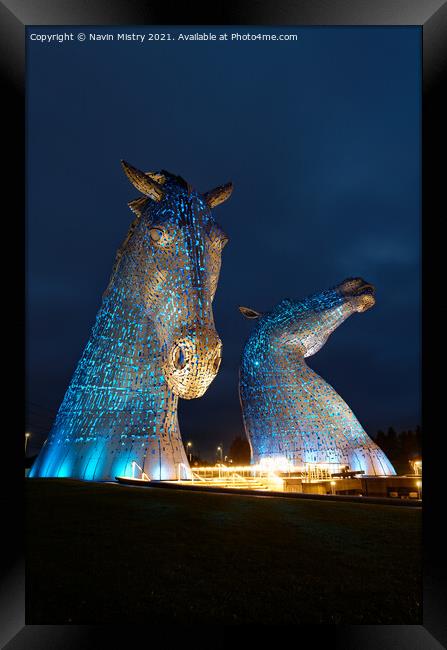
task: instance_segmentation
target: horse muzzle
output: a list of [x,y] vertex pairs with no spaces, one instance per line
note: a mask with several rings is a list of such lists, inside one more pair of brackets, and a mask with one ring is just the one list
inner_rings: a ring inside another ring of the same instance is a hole
[[186,332],[175,338],[168,350],[165,358],[162,363],[163,371],[168,386],[175,394],[184,399],[194,399],[202,396],[218,372],[221,360],[222,350],[222,344],[215,330],[203,327],[197,327],[196,329]]
[[365,281],[361,278],[349,278],[338,286],[340,293],[346,297],[352,305],[353,309],[358,312],[362,312],[366,311],[375,305],[375,289],[373,285]]

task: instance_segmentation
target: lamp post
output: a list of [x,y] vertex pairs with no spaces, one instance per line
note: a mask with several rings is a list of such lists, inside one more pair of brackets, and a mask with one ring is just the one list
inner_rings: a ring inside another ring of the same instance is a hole
[[192,442],[187,442],[187,448],[189,457],[189,461],[192,462],[192,454],[191,450],[192,446]]
[[335,488],[334,490],[336,483],[335,481],[332,481],[330,482],[331,486],[331,492],[334,496],[335,492]]
[[218,452],[220,452],[220,458],[222,464],[223,461],[223,451],[222,446],[218,446],[217,449]]
[[25,434],[25,454],[26,456],[28,442],[31,435],[31,433],[27,432]]
[[421,491],[422,483],[419,479],[416,483],[417,488],[418,492],[418,499],[421,499]]

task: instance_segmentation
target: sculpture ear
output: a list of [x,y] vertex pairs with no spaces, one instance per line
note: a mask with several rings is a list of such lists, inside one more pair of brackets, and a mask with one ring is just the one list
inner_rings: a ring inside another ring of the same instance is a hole
[[163,198],[164,192],[161,185],[153,178],[121,159],[121,164],[126,175],[135,188],[144,195],[158,202]]
[[243,306],[239,306],[239,310],[246,318],[251,319],[256,319],[261,317],[263,313],[257,312],[258,311]]
[[203,195],[206,202],[209,208],[213,208],[227,200],[230,196],[233,190],[233,186],[231,182],[224,185],[218,187],[208,192]]

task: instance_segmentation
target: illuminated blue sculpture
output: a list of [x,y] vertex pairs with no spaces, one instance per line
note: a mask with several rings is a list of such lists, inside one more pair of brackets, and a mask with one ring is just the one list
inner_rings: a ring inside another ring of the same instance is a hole
[[326,465],[335,473],[347,464],[352,470],[363,471],[368,475],[395,475],[395,470],[381,449],[369,438],[348,406],[329,384],[306,365],[305,358],[315,354],[325,343],[332,332],[353,313],[365,311],[375,305],[374,288],[359,278],[346,280],[335,288],[316,294],[301,301],[282,300],[270,313],[262,314],[244,307],[239,308],[246,317],[259,319],[244,348],[240,372],[239,390],[245,428],[251,446],[253,463],[264,463],[286,469],[294,467],[303,470],[310,465]]
[[165,171],[144,173],[122,161],[128,178],[143,196],[129,203],[136,216],[121,247],[92,332],[58,412],[54,425],[29,475],[33,477],[69,477],[91,480],[112,480],[118,475],[139,477],[142,470],[151,479],[189,478],[191,473],[179,430],[177,415],[178,398],[192,399],[202,396],[219,370],[222,346],[214,325],[212,304],[219,277],[222,249],[228,239],[213,218],[211,210],[230,196],[233,186],[229,183],[203,195],[197,192],[181,178]]

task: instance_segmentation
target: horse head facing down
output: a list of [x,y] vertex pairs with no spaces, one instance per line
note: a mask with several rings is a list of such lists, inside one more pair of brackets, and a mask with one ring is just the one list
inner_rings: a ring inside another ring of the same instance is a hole
[[179,427],[177,409],[179,398],[193,399],[203,395],[219,369],[222,346],[214,325],[212,304],[219,277],[222,249],[228,239],[213,218],[211,210],[229,197],[233,188],[230,183],[201,195],[180,177],[165,171],[144,173],[122,161],[124,171],[141,196],[128,203],[135,217],[120,248],[91,333],[58,411],[55,421],[30,475],[68,477],[90,480],[114,480],[116,476],[134,476],[136,471],[154,480],[192,478]]
[[240,371],[240,397],[246,431],[251,446],[253,462],[274,462],[301,468],[314,464],[331,466],[338,471],[341,466],[348,465],[355,470],[382,475],[395,474],[395,470],[385,455],[367,435],[348,406],[329,384],[307,366],[305,359],[321,349],[332,332],[353,313],[366,311],[375,304],[374,287],[360,278],[350,278],[333,288],[313,295],[300,301],[283,300],[268,313],[263,314],[241,306],[240,311],[248,318],[259,319],[245,346]]
[[231,182],[204,194],[199,193],[180,177],[163,170],[159,173],[143,173],[122,160],[125,174],[143,196],[128,204],[137,215],[133,228],[118,257],[116,266],[127,263],[133,265],[132,278],[139,278],[138,294],[147,315],[154,325],[161,353],[161,366],[165,381],[174,394],[185,399],[197,398],[204,394],[219,369],[222,345],[214,325],[212,303],[217,286],[221,263],[221,252],[228,239],[212,216],[211,209],[226,200],[232,192]]

